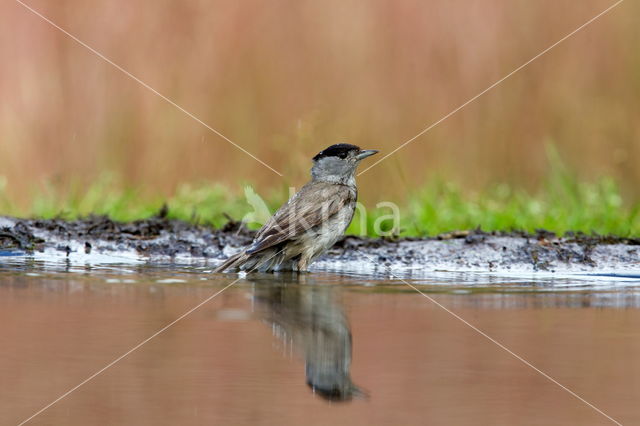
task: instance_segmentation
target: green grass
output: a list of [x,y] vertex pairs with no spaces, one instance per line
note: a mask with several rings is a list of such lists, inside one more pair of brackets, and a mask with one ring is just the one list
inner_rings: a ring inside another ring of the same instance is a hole
[[[409,236],[428,236],[455,230],[473,229],[479,227],[486,231],[500,231],[521,230],[532,232],[540,228],[552,231],[562,235],[568,231],[616,235],[623,237],[640,237],[640,202],[624,202],[619,185],[611,178],[603,177],[591,182],[582,182],[565,166],[553,145],[549,145],[547,151],[549,172],[537,193],[532,193],[504,184],[495,185],[475,194],[470,194],[457,185],[440,180],[431,183],[409,195],[410,202],[401,210],[400,235]],[[380,213],[374,212],[367,219],[367,233],[373,236],[373,224]],[[356,234],[360,229],[357,216],[349,231]]]
[[20,209],[5,196],[1,179],[0,182],[0,215],[48,219],[59,218],[70,220],[90,215],[105,215],[116,221],[129,221],[148,218],[157,214],[165,203],[168,207],[170,218],[211,225],[218,227],[223,225],[228,221],[226,215],[235,218],[241,218],[250,208],[244,198],[219,185],[207,184],[197,185],[185,184],[179,187],[173,196],[167,199],[157,196],[145,195],[133,188],[125,188],[115,176],[106,175],[84,190],[77,185],[64,192],[58,190],[52,185],[46,185],[33,194],[31,206],[26,209]]
[[540,227],[563,235],[566,231],[581,231],[587,233],[612,234],[620,236],[640,236],[640,205],[627,206],[623,204],[619,189],[613,180],[605,178],[593,183],[578,183],[574,181],[561,182],[548,182],[539,194],[530,194],[525,191],[512,188],[507,185],[497,185],[476,195],[467,195],[456,185],[441,183],[431,185],[418,193],[409,204],[401,226],[405,235],[431,235],[457,229],[468,229],[480,227],[484,230],[523,230],[531,232]]
[[[611,178],[602,178],[592,182],[579,182],[551,152],[551,171],[538,193],[531,193],[503,184],[496,185],[478,193],[470,194],[455,184],[439,181],[432,182],[408,195],[409,202],[399,206],[400,219],[398,227],[394,228],[391,220],[384,218],[392,212],[388,207],[369,209],[365,218],[357,213],[347,233],[376,236],[375,227],[376,221],[382,224],[379,228],[391,234],[406,236],[427,236],[449,231],[480,227],[484,230],[520,230],[531,231],[542,228],[562,234],[567,231],[581,231],[587,233],[612,234],[625,237],[640,236],[640,203],[630,204],[623,201],[618,185]],[[106,215],[117,221],[128,221],[154,216],[165,202],[169,208],[169,217],[219,227],[227,223],[227,216],[239,220],[253,210],[245,196],[218,185],[182,185],[170,199],[143,195],[133,189],[125,189],[112,177],[107,176],[90,186],[88,190],[72,189],[63,195],[52,186],[47,186],[36,194],[29,210],[19,210],[6,196],[3,183],[0,177],[0,214],[27,217],[74,219],[91,214]],[[272,213],[288,197],[285,191],[266,197],[266,205]],[[260,201],[249,191],[249,197],[254,205],[259,205]],[[256,228],[260,224],[252,223],[249,227]]]

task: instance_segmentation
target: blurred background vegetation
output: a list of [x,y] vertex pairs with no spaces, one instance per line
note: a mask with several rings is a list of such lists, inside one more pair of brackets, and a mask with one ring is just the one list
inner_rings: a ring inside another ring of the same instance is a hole
[[[611,5],[613,1],[527,0],[403,0],[260,1],[200,0],[60,1],[30,0],[28,4],[279,171],[283,178],[260,164],[13,1],[0,3],[0,58],[0,214],[65,218],[100,212],[124,220],[150,216],[166,201],[173,217],[221,225],[226,213],[239,220],[249,209],[242,188],[249,183],[274,207],[288,196],[288,186],[299,187],[306,181],[311,157],[325,146],[342,140],[387,153]],[[371,210],[378,201],[390,200],[402,207],[402,233],[420,235],[462,228],[578,230],[640,235],[640,49],[639,2],[625,2],[359,178],[361,201]]]

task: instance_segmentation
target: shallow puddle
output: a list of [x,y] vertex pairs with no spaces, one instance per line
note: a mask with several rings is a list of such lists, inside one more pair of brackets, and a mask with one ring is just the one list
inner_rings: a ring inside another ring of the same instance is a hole
[[[640,424],[640,366],[640,279],[629,277],[525,277],[441,272],[415,279],[386,276],[371,277],[324,272],[301,275],[211,275],[209,265],[148,263],[133,259],[101,259],[88,263],[5,255],[0,262],[0,424],[19,424],[69,391],[76,389],[31,419],[29,424],[64,425],[109,424],[278,424],[433,424],[437,425],[606,424],[612,421],[548,378],[542,372],[622,424]],[[173,322],[170,326],[124,357],[118,358]]]

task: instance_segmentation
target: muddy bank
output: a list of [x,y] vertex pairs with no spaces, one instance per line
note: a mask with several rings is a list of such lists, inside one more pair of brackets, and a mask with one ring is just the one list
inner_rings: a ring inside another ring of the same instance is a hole
[[[499,232],[487,233],[479,230],[453,232],[432,238],[409,238],[393,240],[352,237],[346,237],[314,264],[312,268],[340,271],[381,271],[389,268],[406,272],[442,270],[519,271],[640,271],[640,238],[624,238],[570,233],[562,237],[542,230],[534,234],[519,232]],[[91,217],[73,221],[57,220],[26,220],[0,216],[0,254],[54,252],[63,255],[100,254],[125,254],[152,259],[181,258],[207,259],[213,265],[252,241],[253,232],[234,222],[230,222],[220,230],[169,219],[160,215],[153,218],[127,223],[118,223],[104,217]]]

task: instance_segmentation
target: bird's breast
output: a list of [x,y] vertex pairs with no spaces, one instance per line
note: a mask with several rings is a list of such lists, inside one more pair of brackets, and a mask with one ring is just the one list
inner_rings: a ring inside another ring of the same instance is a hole
[[316,257],[328,250],[342,236],[352,220],[355,208],[355,201],[347,204],[323,224],[309,230],[305,236],[306,242],[305,246],[309,248],[309,253],[310,257]]

